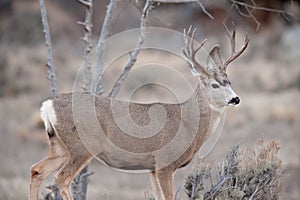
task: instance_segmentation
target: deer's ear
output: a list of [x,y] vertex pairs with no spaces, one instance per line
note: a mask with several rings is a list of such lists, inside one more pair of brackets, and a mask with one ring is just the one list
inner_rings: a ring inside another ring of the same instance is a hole
[[219,70],[217,69],[223,66],[223,61],[222,57],[220,53],[220,49],[219,45],[215,45],[211,50],[207,59],[207,69],[212,72],[213,71]]

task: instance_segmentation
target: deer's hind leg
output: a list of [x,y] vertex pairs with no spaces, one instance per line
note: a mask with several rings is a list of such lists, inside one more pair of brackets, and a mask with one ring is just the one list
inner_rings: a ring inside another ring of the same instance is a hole
[[67,154],[65,153],[64,146],[58,141],[56,137],[52,137],[50,141],[50,151],[47,157],[38,162],[31,167],[31,178],[30,183],[29,200],[38,200],[38,195],[40,186],[46,177],[63,166],[67,159]]
[[73,199],[70,187],[72,181],[75,177],[84,167],[88,165],[88,164],[92,159],[93,158],[91,154],[85,153],[81,153],[83,154],[70,154],[69,158],[63,167],[59,170],[55,176],[58,187],[59,185],[61,195],[64,200],[73,200]]

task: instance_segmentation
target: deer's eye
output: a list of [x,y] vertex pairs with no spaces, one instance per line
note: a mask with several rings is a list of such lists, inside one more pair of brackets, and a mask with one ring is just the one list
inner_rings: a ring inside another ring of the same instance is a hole
[[210,86],[212,86],[212,88],[217,89],[220,87],[218,84],[214,83]]

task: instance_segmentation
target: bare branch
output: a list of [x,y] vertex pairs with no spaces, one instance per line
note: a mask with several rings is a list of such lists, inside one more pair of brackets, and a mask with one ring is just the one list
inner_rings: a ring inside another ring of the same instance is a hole
[[232,7],[236,8],[238,10],[239,14],[243,16],[244,17],[251,18],[251,14],[250,16],[249,13],[246,13],[242,10],[241,9],[239,5],[233,4],[232,3]]
[[86,166],[73,180],[71,185],[72,191],[73,196],[77,199],[75,200],[86,200],[87,188],[87,184],[88,186],[89,181],[88,177],[93,174],[95,173],[93,172],[88,171],[88,167]]
[[282,10],[270,8],[258,6],[255,4],[250,5],[252,4],[250,4],[235,0],[229,0],[234,4],[235,4],[246,7],[257,10],[261,10],[271,12],[280,13],[280,14],[284,13],[293,17],[295,16],[290,12]]
[[151,6],[152,0],[147,0],[144,6],[141,18],[140,25],[140,34],[137,42],[134,51],[130,53],[130,59],[123,69],[122,72],[114,84],[113,87],[108,96],[111,97],[115,97],[119,91],[122,84],[129,72],[135,63],[138,55],[144,42],[145,36],[145,30],[147,23],[147,19],[148,13],[151,8]]
[[251,196],[250,196],[249,200],[253,200],[255,196],[259,189],[259,185],[257,185],[255,190]]
[[253,14],[254,13],[252,13],[254,9],[249,10],[251,9],[249,7],[245,7],[249,15],[254,21],[256,24],[256,31],[258,31],[261,25],[261,24]]
[[197,2],[201,8],[204,13],[211,19],[214,19],[214,17],[208,12],[204,6],[200,1],[200,0],[197,1]]
[[164,3],[188,3],[193,2],[197,2],[200,0],[153,0],[153,2]]
[[93,5],[92,1],[86,0],[88,1],[82,0],[77,0],[77,1],[87,7],[92,7]]
[[[283,10],[276,9],[263,7],[257,5],[254,0],[250,1],[253,3],[251,4],[245,3],[241,1],[235,0],[230,0],[230,1],[234,7],[238,10],[239,14],[240,14],[243,16],[249,17],[253,19],[257,26],[256,29],[257,30],[259,29],[261,24],[253,14],[253,10],[258,10],[270,12],[278,13],[282,15],[285,19],[289,21],[289,18],[286,16],[288,16],[292,17],[296,19],[296,17],[290,12]],[[246,14],[240,10],[239,6],[241,6],[245,8],[247,13],[248,14]]]
[[200,1],[201,0],[153,0],[153,2],[162,3],[196,3],[200,6],[202,10],[209,18],[214,19],[214,17],[207,11],[205,7]]
[[[93,24],[92,26],[93,6],[93,0],[76,0],[81,3],[85,6],[85,21],[83,22],[78,22],[79,24],[84,26],[84,37],[82,38],[85,46],[84,51],[84,66],[83,83],[82,88],[83,86],[83,91],[89,91],[91,88],[91,71],[92,61],[91,57],[92,45],[92,30]],[[79,200],[85,200],[86,198],[87,189],[88,181],[87,176],[91,175],[92,173],[88,171],[88,166],[86,166],[74,179],[72,183],[73,195],[74,196]]]
[[82,38],[84,42],[85,47],[84,52],[84,71],[83,84],[82,86],[84,91],[89,91],[91,83],[91,68],[92,64],[91,57],[90,53],[92,49],[92,29],[93,25],[92,24],[93,4],[93,0],[85,0],[87,1],[80,0],[76,0],[81,3],[85,6],[85,21],[83,22],[78,22],[79,24],[84,26],[84,37]]
[[118,2],[119,1],[113,0],[111,0],[107,8],[105,18],[103,23],[101,32],[98,43],[96,49],[96,63],[94,72],[93,83],[93,89],[95,93],[100,95],[104,92],[101,77],[102,77],[103,63],[103,62],[104,42],[108,36],[109,34],[109,27],[111,27],[112,15],[113,11],[115,8]]
[[47,47],[48,53],[48,60],[46,65],[48,69],[47,71],[48,73],[48,78],[50,81],[51,88],[52,94],[53,97],[57,95],[57,89],[56,78],[53,61],[53,56],[52,51],[51,40],[48,22],[47,17],[46,9],[45,5],[44,0],[40,0],[40,6],[42,22],[45,41]]

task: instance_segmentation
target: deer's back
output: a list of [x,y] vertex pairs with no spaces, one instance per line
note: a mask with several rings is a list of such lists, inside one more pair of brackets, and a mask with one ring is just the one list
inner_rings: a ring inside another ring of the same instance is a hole
[[[154,152],[167,147],[171,151],[165,154],[176,154],[177,146],[182,144],[185,140],[193,138],[190,145],[183,154],[188,154],[191,156],[178,157],[177,166],[183,165],[189,161],[201,145],[203,141],[203,132],[207,131],[205,121],[197,123],[199,127],[193,127],[193,109],[188,107],[191,105],[157,103],[151,104],[128,103],[128,102],[111,99],[106,97],[98,96],[88,93],[70,93],[60,95],[53,100],[53,104],[57,117],[57,123],[56,128],[59,136],[69,149],[75,148],[72,146],[67,146],[69,144],[88,147],[102,160],[112,167],[127,169],[148,169],[153,170],[156,161]],[[177,141],[173,146],[168,147],[170,142],[178,137],[178,133],[181,141]],[[206,108],[200,108],[199,111],[206,112]],[[208,117],[207,113],[203,113],[207,119]],[[191,113],[185,113],[188,109]],[[195,134],[195,131],[200,132]],[[144,155],[140,157],[137,155]]]

